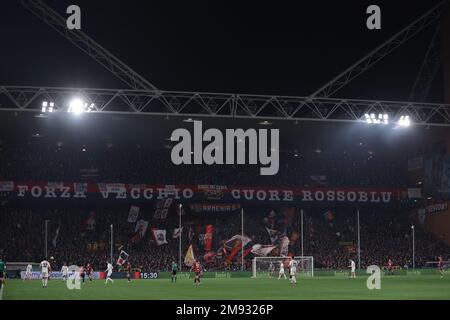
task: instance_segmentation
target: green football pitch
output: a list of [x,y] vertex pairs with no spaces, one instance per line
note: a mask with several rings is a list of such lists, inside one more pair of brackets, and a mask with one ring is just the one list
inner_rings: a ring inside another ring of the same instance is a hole
[[3,299],[7,300],[11,299],[28,300],[43,299],[57,300],[61,299],[72,300],[105,300],[125,299],[138,300],[142,299],[161,300],[180,300],[213,299],[224,300],[241,299],[245,300],[256,299],[342,299],[346,300],[369,299],[450,299],[450,278],[428,275],[420,276],[400,276],[382,277],[381,290],[368,290],[366,284],[366,277],[360,277],[356,279],[333,277],[318,277],[299,280],[297,285],[291,285],[288,280],[268,279],[234,278],[218,279],[212,278],[203,280],[202,285],[193,285],[192,279],[178,279],[177,283],[171,283],[170,279],[146,280],[135,280],[130,283],[121,279],[107,285],[103,281],[99,280],[84,283],[80,290],[69,290],[64,282],[57,280],[51,280],[47,288],[42,288],[39,280],[24,281],[20,280],[8,280],[3,289]]

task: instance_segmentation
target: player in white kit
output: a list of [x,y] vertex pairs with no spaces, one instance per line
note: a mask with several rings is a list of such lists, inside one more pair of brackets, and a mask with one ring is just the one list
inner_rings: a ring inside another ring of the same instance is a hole
[[351,274],[350,278],[356,278],[356,268],[355,263],[352,259],[348,260],[350,261],[350,265],[349,267],[351,270]]
[[68,277],[68,267],[65,262],[61,269],[62,275],[62,282],[67,281]]
[[269,270],[269,277],[272,277],[272,274],[275,273],[276,269],[275,270],[275,266],[272,261],[271,263],[270,261],[268,272]]
[[293,259],[290,257],[289,265],[290,273],[290,283],[293,284],[297,284],[296,277],[297,261]]
[[286,274],[285,276],[284,264],[282,260],[280,263],[279,275],[278,280],[279,278],[280,280],[283,275],[284,279],[287,279]]
[[51,267],[50,263],[46,260],[43,260],[40,264],[41,269],[41,273],[43,289],[47,287],[49,275],[51,271]]
[[32,276],[32,265],[30,264],[28,264],[26,268],[26,272],[25,275],[24,280],[31,280]]
[[108,262],[107,264],[107,268],[105,272],[107,273],[107,277],[105,283],[106,284],[107,284],[109,280],[114,283],[113,279],[111,277],[113,269],[113,268],[112,264]]

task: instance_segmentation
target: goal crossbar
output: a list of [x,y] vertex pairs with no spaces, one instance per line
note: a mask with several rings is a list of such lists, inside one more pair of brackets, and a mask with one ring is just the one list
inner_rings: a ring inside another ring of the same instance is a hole
[[[279,256],[277,257],[255,257],[252,262],[252,277],[255,278],[260,274],[265,274],[269,276],[278,275],[280,268],[280,263],[283,263],[285,269],[287,270],[288,266],[287,264],[289,257]],[[296,256],[292,258],[297,261],[297,270],[298,274],[306,276],[313,277],[314,275],[314,260],[313,256]]]

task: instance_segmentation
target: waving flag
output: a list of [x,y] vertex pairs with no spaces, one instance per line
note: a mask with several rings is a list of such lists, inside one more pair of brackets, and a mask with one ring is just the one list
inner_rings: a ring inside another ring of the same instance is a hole
[[140,208],[136,206],[131,206],[130,208],[128,217],[127,222],[133,223],[137,221],[138,215],[139,217]]
[[55,232],[55,235],[52,241],[53,247],[55,247],[56,249],[57,244],[57,240],[59,236],[60,228],[60,227],[59,225]]
[[245,254],[244,252],[244,257],[249,253],[247,250],[246,246],[251,242],[251,239],[245,236],[237,235],[236,235],[231,238],[225,242],[224,247],[226,250],[230,252],[227,256],[226,262],[229,263],[233,260],[233,258],[239,254],[242,250],[242,246],[244,246]]
[[153,228],[152,230],[154,238],[154,239],[159,247],[160,246],[168,243],[166,239],[166,230],[164,229],[159,229]]
[[91,211],[87,219],[83,224],[82,229],[85,230],[93,230],[95,229],[96,219],[96,213],[93,211]]
[[216,253],[212,251],[209,252],[204,255],[204,259],[205,263],[207,263],[211,261],[216,255]]
[[287,256],[288,254],[288,250],[290,242],[289,238],[287,236],[283,236],[280,240],[279,243],[280,251],[280,255],[283,256]]
[[175,228],[173,232],[173,237],[174,239],[178,239],[180,236],[183,229],[183,227],[179,228]]
[[254,255],[261,256],[266,256],[276,248],[276,246],[272,245],[266,245],[256,244],[252,247],[252,251],[251,251]]
[[145,234],[148,227],[149,222],[141,219],[142,220],[137,221],[136,227],[135,228],[135,232],[139,234],[141,238],[143,238]]
[[266,226],[266,230],[268,233],[272,244],[276,242],[278,239],[278,231],[273,229],[267,228]]
[[118,260],[117,260],[116,264],[121,266],[122,265],[127,261],[129,256],[125,251],[121,250],[119,256]]
[[185,256],[184,263],[185,265],[191,267],[194,263],[196,261],[195,258],[192,245],[190,245],[187,251]]
[[327,211],[322,214],[325,219],[329,221],[330,221],[334,220],[335,216],[336,215],[332,212],[334,211],[329,210]]
[[192,228],[191,226],[189,229],[189,232],[188,237],[190,242],[192,242],[192,240],[195,234],[193,229]]
[[173,198],[165,198],[157,201],[155,208],[154,214],[154,218],[157,219],[163,220],[166,219],[169,211],[173,202]]

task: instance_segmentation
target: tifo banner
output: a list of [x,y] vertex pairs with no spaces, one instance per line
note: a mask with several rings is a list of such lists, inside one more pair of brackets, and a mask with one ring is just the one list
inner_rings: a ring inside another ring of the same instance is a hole
[[224,197],[224,193],[227,189],[227,187],[222,185],[199,185],[198,188],[199,192],[202,192],[206,200],[220,200]]
[[219,203],[215,204],[211,204],[203,203],[201,204],[191,204],[189,207],[191,211],[198,213],[205,212],[218,213],[222,212],[227,213],[236,211],[241,209],[241,208],[240,204],[221,204]]
[[213,229],[213,225],[206,225],[206,230],[204,238],[204,250],[206,251],[210,251],[212,248]]
[[131,206],[129,212],[128,218],[127,221],[132,223],[136,222],[139,215],[140,208],[136,206]]
[[164,229],[157,229],[153,228],[152,230],[154,239],[158,246],[168,243],[166,239],[166,230]]
[[[101,199],[108,200],[159,201],[164,211],[171,203],[171,199],[186,202],[200,202],[210,200],[220,201],[226,203],[244,202],[291,203],[340,203],[389,203],[394,201],[408,199],[408,188],[366,188],[360,187],[348,188],[327,187],[323,186],[295,188],[289,187],[224,186],[211,186],[199,185],[195,186],[179,185],[139,185],[118,183],[114,184],[96,183],[88,183],[83,187],[79,187],[79,183],[18,182],[0,181],[0,187],[11,191],[6,191],[6,197],[21,199],[88,199],[97,200]],[[165,213],[161,212],[160,217],[164,217]]]

